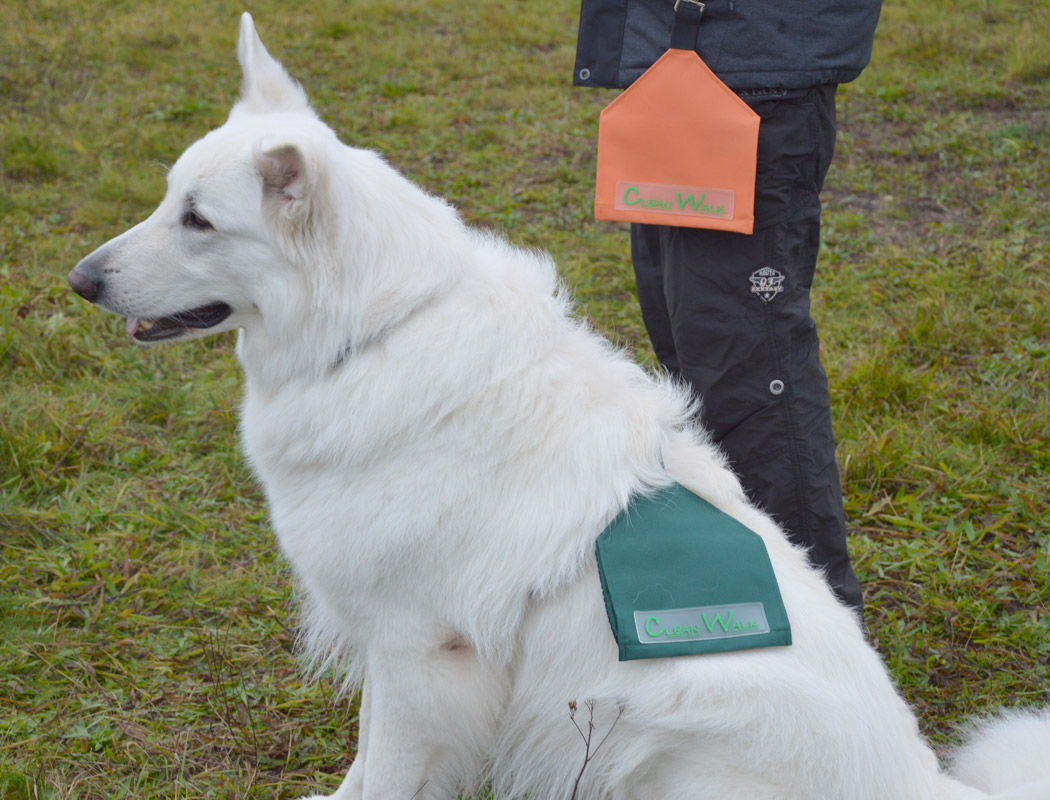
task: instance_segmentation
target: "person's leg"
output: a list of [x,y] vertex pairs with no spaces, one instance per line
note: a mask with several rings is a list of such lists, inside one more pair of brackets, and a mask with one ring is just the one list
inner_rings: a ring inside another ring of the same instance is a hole
[[660,248],[661,226],[631,223],[631,252],[636,281],[636,290],[642,317],[656,356],[661,365],[672,375],[679,376],[680,370],[674,347],[674,338],[664,296],[663,273],[664,267]]
[[[701,419],[728,455],[750,496],[784,527],[793,541],[809,546],[813,562],[827,571],[829,581],[841,599],[860,610],[863,598],[849,561],[826,375],[820,363],[816,327],[810,316],[809,297],[819,246],[820,204],[818,194],[834,148],[834,90],[833,86],[772,98],[746,98],[761,116],[755,233],[750,236],[699,229],[660,227],[658,248],[649,248],[648,260],[661,266],[665,323],[651,294],[655,280],[647,280],[649,312],[642,311],[647,324],[670,325],[674,364],[702,398]],[[667,331],[657,326],[657,335],[665,337]]]

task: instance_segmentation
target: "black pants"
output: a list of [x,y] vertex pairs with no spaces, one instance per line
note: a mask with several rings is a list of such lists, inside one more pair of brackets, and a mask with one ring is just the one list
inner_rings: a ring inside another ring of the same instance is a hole
[[809,548],[812,561],[824,571],[839,597],[860,610],[863,598],[849,558],[826,375],[821,364],[816,326],[810,315],[810,292],[819,249],[820,191],[835,148],[835,85],[805,90],[744,94],[743,99],[760,115],[754,235],[697,229],[633,224],[631,229],[632,255],[643,318],[658,358],[667,370],[689,381],[702,399],[701,419],[725,451],[752,499],[774,517],[794,541]]

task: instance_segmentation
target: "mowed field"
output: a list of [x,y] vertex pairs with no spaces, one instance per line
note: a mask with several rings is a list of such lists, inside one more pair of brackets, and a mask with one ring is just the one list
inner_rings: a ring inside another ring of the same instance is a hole
[[[59,798],[287,798],[336,788],[356,742],[356,698],[339,695],[338,675],[308,679],[295,653],[295,597],[259,492],[238,453],[235,428],[240,382],[231,335],[148,351],[127,343],[122,320],[88,306],[69,291],[64,276],[83,255],[148,214],[163,195],[165,170],[188,144],[224,120],[241,80],[234,53],[240,5],[223,2],[24,2],[0,5],[0,800]],[[825,188],[823,250],[813,297],[831,388],[852,549],[866,596],[868,631],[928,734],[944,748],[961,720],[997,705],[1050,704],[1050,9],[1046,2],[887,0],[870,69],[839,93],[839,148]],[[553,254],[584,315],[642,359],[651,360],[634,297],[626,228],[591,219],[598,111],[615,93],[570,87],[578,6],[568,1],[251,3],[263,41],[305,86],[317,110],[348,143],[380,150],[409,177],[455,204],[469,222]]]

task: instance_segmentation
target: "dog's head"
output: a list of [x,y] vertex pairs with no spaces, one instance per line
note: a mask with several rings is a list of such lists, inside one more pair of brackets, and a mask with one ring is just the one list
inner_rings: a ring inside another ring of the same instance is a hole
[[[346,231],[347,219],[365,230],[378,200],[367,195],[373,185],[390,185],[394,173],[373,153],[344,147],[310,109],[305,93],[263,47],[248,13],[241,20],[238,55],[243,71],[242,93],[225,124],[189,147],[169,171],[165,198],[150,217],[85,257],[69,274],[69,283],[80,296],[128,319],[126,333],[143,343],[192,338],[235,328],[258,329],[273,343],[295,322],[300,329],[324,317],[366,316],[333,309],[332,297],[350,297],[345,265],[366,248],[372,253],[382,247],[367,230]],[[339,337],[353,336],[341,318]]]

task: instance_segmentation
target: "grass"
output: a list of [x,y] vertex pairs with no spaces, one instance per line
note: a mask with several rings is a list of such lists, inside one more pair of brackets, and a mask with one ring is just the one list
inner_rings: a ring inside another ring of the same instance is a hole
[[[65,273],[85,253],[148,214],[163,192],[164,170],[190,142],[222,122],[240,81],[234,58],[238,6],[205,2],[93,4],[39,0],[0,8],[0,361],[4,390],[0,414],[0,798],[291,797],[335,788],[355,749],[355,703],[336,695],[334,678],[305,682],[294,652],[294,603],[258,490],[237,454],[235,429],[240,380],[229,337],[146,352],[125,344],[121,320],[86,307],[65,285]],[[994,706],[1048,702],[1050,663],[1050,407],[1050,10],[1041,2],[887,0],[870,69],[840,92],[838,153],[826,186],[822,259],[814,299],[831,386],[853,551],[866,596],[868,630],[928,733],[943,745],[960,719]],[[410,7],[374,0],[347,5],[327,0],[310,4],[261,2],[251,7],[267,45],[305,85],[319,111],[346,141],[380,150],[415,181],[453,201],[472,223],[553,253],[585,312],[605,332],[650,359],[633,293],[626,232],[590,217],[597,112],[614,94],[570,88],[577,6],[567,0],[495,1],[470,8],[445,0]]]

